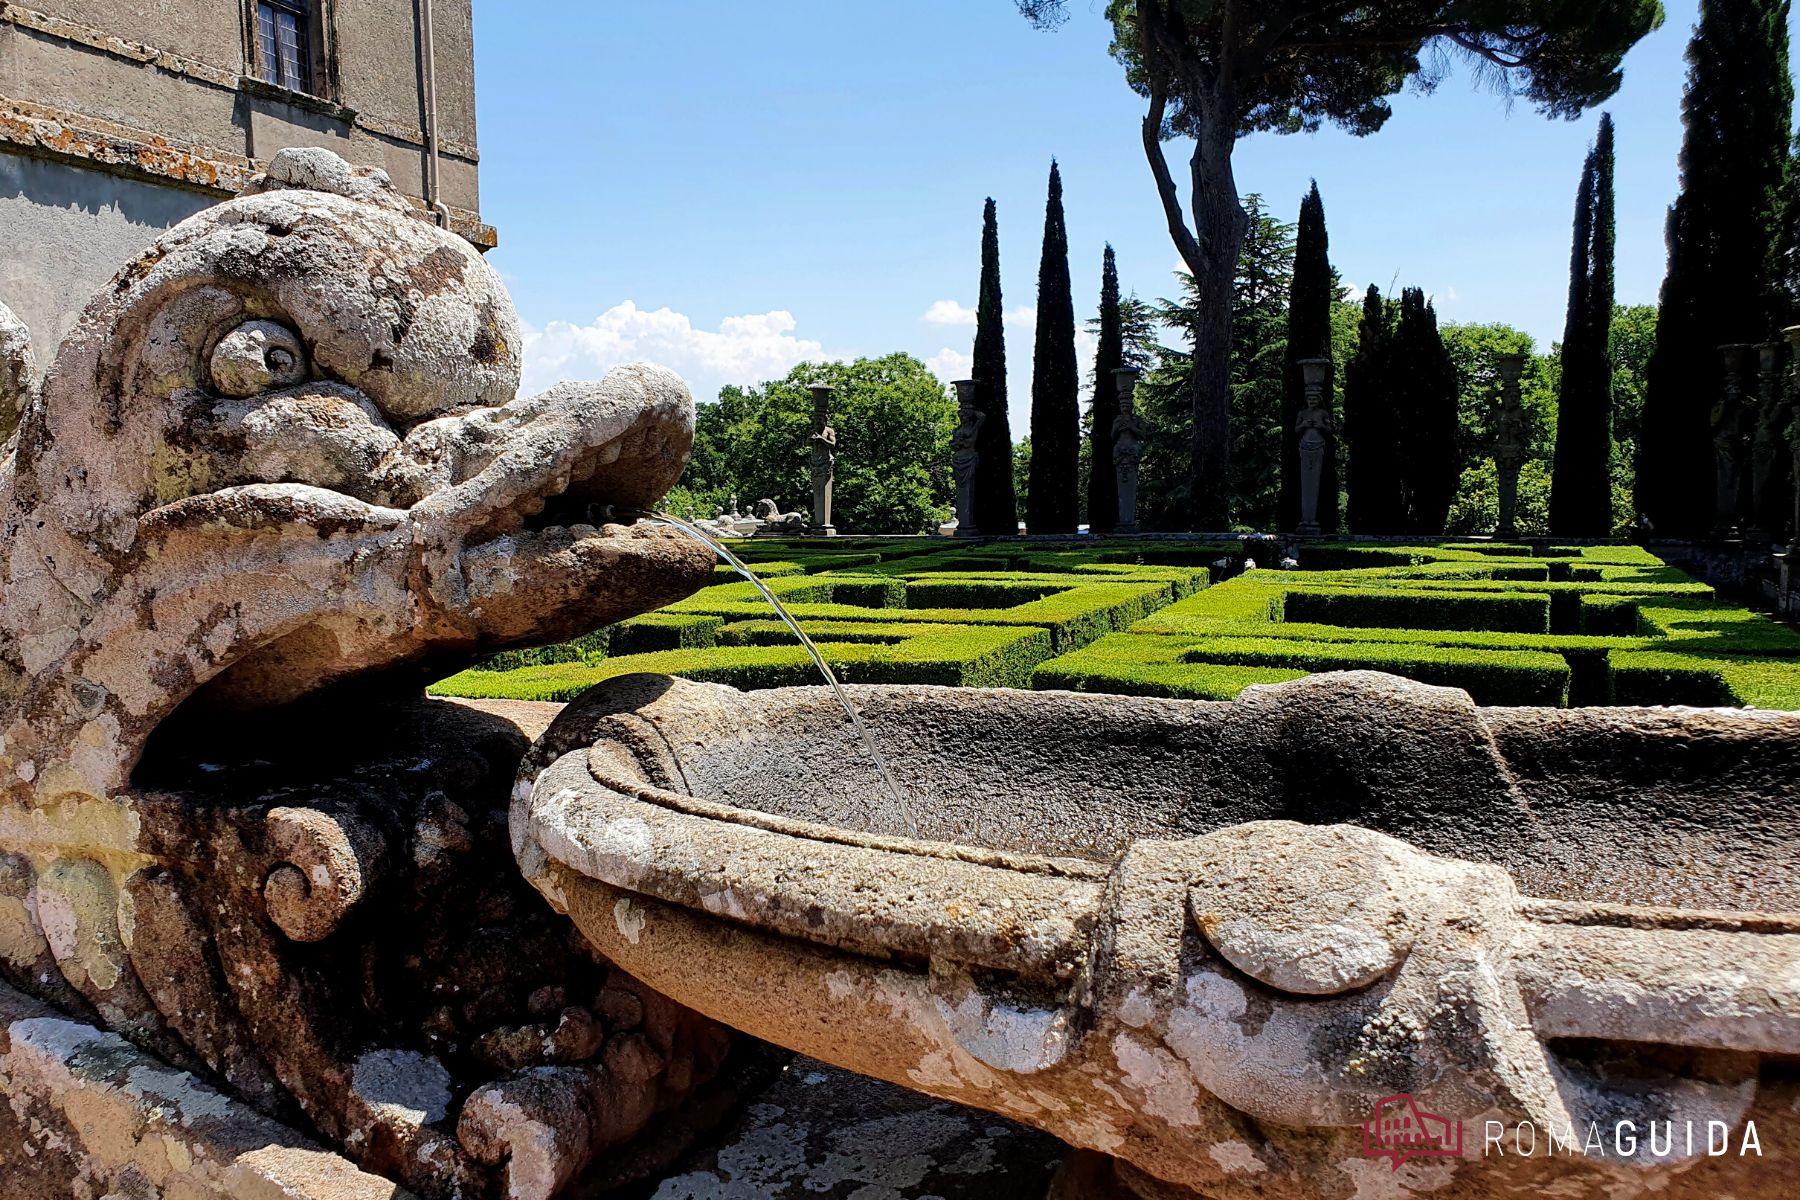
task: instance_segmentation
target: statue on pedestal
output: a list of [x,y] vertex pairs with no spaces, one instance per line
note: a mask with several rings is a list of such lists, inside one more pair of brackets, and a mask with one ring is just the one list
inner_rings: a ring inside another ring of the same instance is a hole
[[829,423],[829,400],[835,389],[830,385],[814,384],[809,388],[814,401],[814,431],[810,438],[809,468],[813,494],[813,512],[816,523],[809,530],[813,535],[835,536],[836,531],[832,521],[832,504],[837,442],[837,435]]
[[1322,531],[1318,516],[1323,467],[1335,432],[1335,424],[1325,400],[1324,387],[1331,363],[1328,357],[1298,360],[1303,373],[1305,405],[1296,419],[1297,444],[1301,468],[1300,485],[1300,520],[1297,532],[1302,535],[1319,535]]
[[951,438],[952,464],[955,492],[956,537],[979,537],[979,531],[973,517],[973,492],[980,455],[978,450],[980,431],[986,420],[986,415],[975,405],[976,381],[965,379],[954,382],[959,404],[959,423]]
[[1118,391],[1120,411],[1112,425],[1113,457],[1119,502],[1119,519],[1113,533],[1124,535],[1137,534],[1137,489],[1139,468],[1148,431],[1147,425],[1135,412],[1135,389],[1141,374],[1135,367],[1121,367],[1112,372]]
[[1782,460],[1787,456],[1786,436],[1789,417],[1789,406],[1780,381],[1781,343],[1772,342],[1758,345],[1758,400],[1755,429],[1751,452],[1751,524],[1745,535],[1747,540],[1762,543],[1773,542],[1779,534],[1785,521],[1785,465]]
[[770,497],[757,501],[756,512],[756,527],[752,536],[796,536],[806,534],[811,526],[811,517],[805,510],[781,511],[779,504]]
[[1526,441],[1520,384],[1526,357],[1522,352],[1499,355],[1496,361],[1502,385],[1493,454],[1498,481],[1498,524],[1495,537],[1503,540],[1517,538],[1516,509],[1518,477],[1526,456]]
[[1724,361],[1724,383],[1711,414],[1711,424],[1715,459],[1716,513],[1713,534],[1714,538],[1729,538],[1740,533],[1745,460],[1751,438],[1746,426],[1743,381],[1753,346],[1748,344],[1728,344],[1719,348]]
[[[1800,403],[1791,403],[1789,407],[1791,420],[1787,432],[1793,463],[1793,507],[1790,529],[1790,558],[1796,543],[1800,543]],[[1790,377],[1792,381],[1789,390],[1790,397],[1800,392],[1800,324],[1782,330],[1789,344]]]

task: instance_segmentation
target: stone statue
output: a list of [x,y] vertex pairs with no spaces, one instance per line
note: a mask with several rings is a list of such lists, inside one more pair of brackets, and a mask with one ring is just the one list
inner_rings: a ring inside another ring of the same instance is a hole
[[[1790,421],[1787,432],[1792,456],[1793,506],[1789,528],[1789,552],[1784,561],[1784,570],[1792,574],[1791,564],[1797,560],[1796,543],[1800,543],[1800,324],[1783,330],[1789,349],[1790,378],[1788,382]],[[1789,600],[1793,611],[1800,612],[1800,589],[1794,589]]]
[[774,500],[766,498],[756,502],[756,518],[759,524],[755,531],[756,536],[796,536],[806,534],[811,524],[809,514],[804,510],[782,513]]
[[829,400],[835,389],[829,385],[815,384],[809,388],[814,401],[814,431],[810,437],[809,468],[813,494],[813,513],[817,521],[808,531],[814,535],[835,536],[836,531],[832,521],[832,509],[837,440],[837,434],[829,423]]
[[1329,357],[1299,360],[1303,374],[1305,391],[1305,405],[1297,417],[1295,425],[1301,470],[1300,493],[1300,522],[1297,532],[1302,535],[1317,535],[1322,531],[1318,516],[1324,464],[1335,432],[1335,425],[1324,395],[1324,388],[1331,362]]
[[1754,346],[1746,344],[1730,344],[1719,347],[1724,362],[1723,383],[1711,414],[1716,486],[1714,538],[1737,537],[1742,527],[1745,462],[1751,439],[1743,390],[1743,382]]
[[1782,532],[1788,516],[1787,468],[1792,449],[1786,444],[1792,409],[1784,389],[1780,361],[1783,343],[1766,343],[1756,347],[1758,358],[1758,401],[1751,455],[1751,526],[1745,535],[1747,540],[1760,543],[1774,542]]
[[1119,502],[1119,521],[1112,532],[1116,535],[1131,535],[1138,533],[1137,512],[1137,484],[1144,443],[1148,436],[1148,426],[1135,412],[1135,391],[1141,372],[1130,366],[1112,371],[1119,396],[1119,413],[1112,424],[1113,458]]
[[[553,643],[687,596],[712,578],[713,553],[664,525],[612,521],[609,507],[652,508],[681,475],[693,435],[693,402],[679,377],[647,364],[519,397],[521,330],[500,278],[467,242],[421,218],[381,173],[316,149],[282,149],[238,197],[176,224],[99,292],[62,345],[0,468],[0,977],[79,1021],[99,1021],[179,1071],[197,1072],[237,1097],[208,1096],[194,1074],[185,1129],[235,1105],[275,1131],[297,1122],[382,1177],[347,1195],[543,1197],[713,1073],[726,1047],[723,1031],[596,959],[510,865],[505,811],[513,773],[535,729],[476,707],[423,700],[422,684],[505,648]],[[96,1195],[302,1195],[273,1187],[194,1184],[226,1168],[169,1152],[150,1184],[95,1156],[75,1163]],[[56,1101],[10,1079],[12,1103]],[[357,1171],[314,1145],[308,1160]],[[71,1140],[36,1152],[88,1154]]]
[[1516,509],[1518,478],[1527,453],[1526,435],[1520,384],[1526,356],[1520,352],[1499,355],[1495,361],[1502,381],[1493,454],[1496,467],[1498,490],[1498,525],[1494,536],[1503,540],[1517,538]]
[[955,485],[956,537],[977,537],[980,533],[974,519],[974,488],[980,457],[978,448],[981,429],[987,417],[975,404],[977,384],[975,380],[957,380],[953,385],[957,391],[959,408],[959,423],[951,438],[953,476]]

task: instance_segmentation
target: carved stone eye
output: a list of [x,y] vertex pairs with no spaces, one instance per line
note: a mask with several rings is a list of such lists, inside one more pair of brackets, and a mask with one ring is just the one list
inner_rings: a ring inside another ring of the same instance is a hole
[[284,325],[269,320],[250,320],[236,327],[217,342],[210,359],[209,370],[213,387],[222,394],[237,397],[247,397],[300,383],[308,379],[309,369],[306,351],[297,334]]

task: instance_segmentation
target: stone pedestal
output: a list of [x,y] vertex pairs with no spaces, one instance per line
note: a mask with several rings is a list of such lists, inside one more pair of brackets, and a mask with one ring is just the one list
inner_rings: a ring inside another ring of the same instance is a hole
[[980,459],[978,447],[980,431],[987,417],[976,405],[977,382],[972,379],[954,381],[959,407],[959,423],[951,438],[953,478],[955,486],[956,537],[980,537],[980,532],[973,518],[975,481]]
[[1526,356],[1520,353],[1499,355],[1496,361],[1502,385],[1493,455],[1496,466],[1498,489],[1498,523],[1494,537],[1504,540],[1517,538],[1516,509],[1518,477],[1527,453],[1520,383]]
[[812,513],[813,521],[806,532],[819,536],[835,536],[836,531],[832,521],[832,509],[837,440],[837,435],[829,423],[829,409],[830,399],[835,390],[831,385],[815,384],[809,387],[814,403],[814,431],[809,439],[809,465],[813,499]]
[[1297,418],[1295,426],[1300,464],[1300,519],[1297,531],[1301,536],[1318,536],[1322,531],[1318,516],[1323,471],[1335,434],[1334,422],[1324,397],[1324,389],[1331,363],[1329,358],[1299,359],[1305,390],[1305,404]]
[[1148,430],[1147,425],[1135,412],[1135,390],[1141,374],[1136,368],[1122,367],[1112,371],[1119,398],[1119,415],[1115,418],[1112,429],[1113,459],[1118,496],[1119,519],[1113,530],[1114,535],[1133,535],[1139,532],[1137,516],[1137,491],[1139,467]]

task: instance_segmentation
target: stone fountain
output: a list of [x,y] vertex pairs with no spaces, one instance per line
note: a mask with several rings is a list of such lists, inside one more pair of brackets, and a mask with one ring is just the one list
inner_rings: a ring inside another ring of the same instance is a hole
[[1800,1113],[1800,809],[1800,716],[1738,711],[1479,709],[1461,692],[1355,672],[1249,689],[1235,704],[898,686],[850,688],[908,797],[916,830],[905,827],[827,693],[814,688],[755,693],[646,675],[611,681],[568,708],[527,757],[515,795],[511,830],[522,871],[611,961],[680,1002],[744,1031],[855,1070],[1043,1128],[1075,1147],[1053,1196],[1788,1196]]
[[[505,649],[562,640],[681,598],[711,580],[713,552],[671,530],[603,518],[653,507],[683,471],[695,418],[681,380],[649,365],[518,397],[520,330],[501,281],[467,244],[416,214],[383,176],[317,149],[281,150],[242,195],[174,226],[95,296],[38,385],[18,329],[0,318],[0,1195],[203,1200],[550,1200],[629,1142],[642,1179],[671,1153],[642,1139],[704,1102],[738,1029],[905,1087],[1019,1119],[1072,1145],[1056,1196],[1785,1196],[1800,1138],[1800,871],[1800,717],[1743,712],[1478,710],[1464,694],[1358,674],[1250,690],[1235,704],[903,687],[853,689],[904,790],[899,806],[825,688],[757,694],[642,675],[609,683],[565,711],[425,701],[423,683]],[[1582,1144],[1580,1156],[1523,1151],[1526,1132]]]

